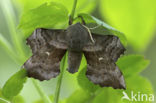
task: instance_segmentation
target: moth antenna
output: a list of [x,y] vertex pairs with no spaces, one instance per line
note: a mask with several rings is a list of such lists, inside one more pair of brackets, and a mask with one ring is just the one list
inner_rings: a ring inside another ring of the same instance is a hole
[[87,26],[83,25],[87,30],[89,34],[90,38],[93,43],[95,43],[95,42],[92,36],[91,32]]
[[103,25],[98,24],[100,25],[98,25],[94,27],[88,29],[92,29],[92,30],[97,28]]
[[73,21],[70,15],[69,17],[69,25],[72,25]]

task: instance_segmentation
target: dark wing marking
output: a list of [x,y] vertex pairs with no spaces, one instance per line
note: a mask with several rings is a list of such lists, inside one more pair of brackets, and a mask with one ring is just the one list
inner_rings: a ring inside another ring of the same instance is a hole
[[120,56],[120,55],[124,53],[125,49],[124,48],[120,42],[119,38],[115,36],[111,35],[105,35],[107,36],[102,35],[92,34],[94,41],[95,39],[95,44],[89,43],[84,47],[84,54],[87,60],[87,70],[86,74],[89,80],[91,80],[93,83],[98,84],[103,87],[106,87],[111,86],[114,88],[126,89],[125,84],[124,78],[121,72],[118,67],[117,67],[115,63]]
[[81,61],[82,57],[82,52],[70,51],[69,49],[68,54],[68,70],[70,73],[74,73],[78,71]]
[[[57,76],[59,74],[60,70],[60,62],[66,51],[67,47],[65,41],[66,40],[63,40],[65,33],[65,31],[63,30],[56,30],[40,29],[36,29],[32,35],[27,39],[27,44],[31,47],[33,55],[24,63],[24,68],[28,71],[28,75],[29,77],[33,77],[40,80],[48,80],[52,78]],[[63,44],[65,46],[62,48]]]

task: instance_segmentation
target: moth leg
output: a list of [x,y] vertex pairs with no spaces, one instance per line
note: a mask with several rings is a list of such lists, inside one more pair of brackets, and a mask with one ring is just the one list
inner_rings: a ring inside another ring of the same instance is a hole
[[82,53],[81,52],[69,51],[68,54],[68,70],[70,73],[74,73],[78,71],[81,61],[82,57]]
[[78,16],[80,18],[81,18],[83,26],[84,25],[86,25],[85,21],[82,16]]
[[70,15],[69,17],[69,25],[72,25],[73,21]]

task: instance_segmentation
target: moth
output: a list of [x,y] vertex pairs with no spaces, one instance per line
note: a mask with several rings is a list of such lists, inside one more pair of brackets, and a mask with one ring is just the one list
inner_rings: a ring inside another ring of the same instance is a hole
[[81,60],[83,53],[87,61],[87,70],[86,75],[89,80],[95,84],[97,84],[101,86],[102,87],[108,87],[110,86],[116,89],[124,89],[126,88],[124,78],[121,71],[119,69],[115,63],[120,56],[120,55],[124,53],[125,49],[121,43],[118,37],[117,37],[113,35],[102,35],[91,33],[89,31],[83,24],[79,23],[71,25],[65,30],[46,29],[42,28],[36,29],[31,36],[27,38],[27,44],[31,47],[33,55],[25,62],[23,66],[27,70],[29,78],[30,77],[32,77],[38,79],[42,81],[44,80],[48,80],[55,77],[59,75],[60,71],[60,64],[61,60],[67,51],[68,51],[68,72],[73,73],[77,72],[80,65]]

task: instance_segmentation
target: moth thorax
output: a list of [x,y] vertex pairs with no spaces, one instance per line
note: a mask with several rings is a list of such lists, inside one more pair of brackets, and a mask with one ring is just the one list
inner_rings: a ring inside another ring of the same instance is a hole
[[88,30],[87,32],[86,28],[83,27],[82,24],[78,23],[70,26],[69,27],[67,30],[67,34],[68,48],[69,50],[78,51],[82,51],[82,50],[84,46],[88,41],[88,37],[89,39],[88,34]]

